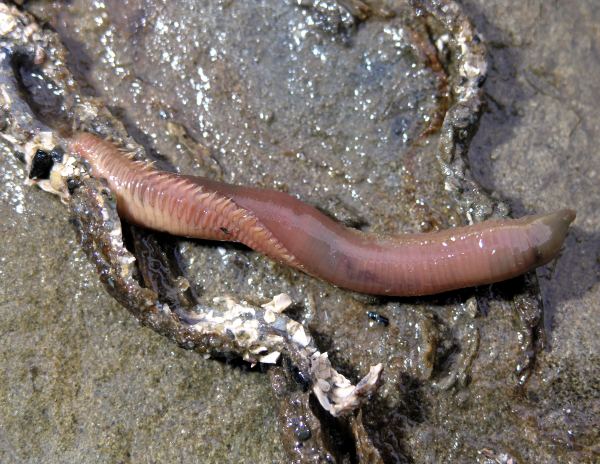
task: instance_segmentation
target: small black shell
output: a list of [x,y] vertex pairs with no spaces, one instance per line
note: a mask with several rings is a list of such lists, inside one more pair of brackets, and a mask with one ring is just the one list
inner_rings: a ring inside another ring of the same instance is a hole
[[389,319],[386,317],[374,311],[367,311],[366,313],[367,315],[370,319],[387,327],[389,324]]
[[63,162],[64,153],[64,149],[61,147],[57,145],[51,150],[50,154],[54,162],[61,163]]
[[38,149],[33,157],[32,162],[31,169],[29,173],[29,179],[48,179],[54,162],[52,155],[44,150]]

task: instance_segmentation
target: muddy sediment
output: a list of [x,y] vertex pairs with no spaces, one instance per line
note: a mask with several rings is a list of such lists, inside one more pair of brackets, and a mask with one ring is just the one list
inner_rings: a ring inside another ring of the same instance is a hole
[[[243,364],[208,361],[139,326],[106,294],[80,248],[59,200],[22,184],[23,170],[5,146],[2,154],[4,231],[1,301],[4,373],[0,443],[7,459],[58,462],[67,455],[80,462],[166,460],[217,462],[285,462],[297,442],[327,449],[310,454],[366,462],[497,461],[506,455],[524,463],[536,458],[593,460],[594,395],[589,379],[597,375],[590,355],[574,365],[560,387],[561,354],[541,352],[545,326],[535,275],[492,286],[419,299],[374,298],[340,290],[235,245],[179,240],[174,245],[194,292],[204,301],[227,294],[258,306],[284,291],[294,302],[288,314],[309,329],[319,350],[328,352],[334,366],[355,382],[379,361],[384,364],[383,385],[355,422],[334,425],[318,414],[318,405],[307,403],[300,384],[279,370],[266,375]],[[327,2],[299,7],[283,2],[207,2],[200,11],[196,2],[76,2],[33,2],[27,7],[56,31],[69,51],[68,63],[86,94],[99,98],[152,160],[168,169],[287,191],[354,227],[379,232],[427,231],[509,213],[503,192],[491,197],[471,178],[466,150],[478,122],[479,100],[472,97],[482,83],[465,81],[459,53],[464,26],[434,9],[435,2],[394,3],[393,17],[380,7],[362,15]],[[466,37],[477,56],[491,26],[477,5],[469,5],[484,35]],[[484,127],[471,162],[477,175],[492,128]],[[302,415],[308,420],[294,424],[281,443],[280,424]],[[560,340],[554,345],[574,356],[584,347]],[[561,411],[539,396],[560,390]],[[44,87],[33,79],[27,88]],[[563,25],[560,14],[548,18]],[[574,425],[565,427],[559,417]]]

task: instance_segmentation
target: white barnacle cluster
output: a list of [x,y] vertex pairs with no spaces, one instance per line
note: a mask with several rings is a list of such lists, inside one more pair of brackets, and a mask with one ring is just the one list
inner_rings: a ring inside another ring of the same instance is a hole
[[308,348],[312,341],[311,337],[306,332],[303,326],[299,323],[291,319],[287,322],[286,327],[287,333],[288,333],[292,342],[297,345],[303,348]]
[[17,26],[17,21],[15,17],[11,13],[9,9],[8,5],[0,4],[0,36],[6,35],[13,31]]
[[[52,167],[47,178],[27,178],[25,181],[26,185],[36,185],[43,190],[53,194],[58,195],[63,203],[67,203],[69,196],[67,182],[69,178],[79,177],[81,173],[81,169],[76,158],[65,153],[60,161],[56,160],[52,162]],[[31,172],[36,155],[40,150],[46,153],[51,153],[59,144],[57,139],[53,132],[47,131],[41,131],[23,144],[8,134],[3,134],[1,136],[15,146],[20,148],[24,155],[27,172]]]
[[312,390],[322,407],[335,417],[352,412],[377,389],[383,368],[381,363],[371,367],[369,373],[354,386],[348,379],[333,368],[326,352],[321,354],[312,343],[312,339],[301,324],[290,319],[286,325],[287,332],[291,341],[300,347],[300,352],[306,356],[309,362],[309,372],[312,382]]
[[282,293],[273,297],[271,301],[261,306],[264,310],[264,319],[266,323],[272,324],[277,319],[277,315],[281,314],[286,308],[290,306],[292,302],[290,297],[286,293]]
[[479,90],[478,86],[473,84],[475,80],[486,74],[487,70],[487,65],[484,59],[480,56],[472,52],[473,30],[461,29],[457,35],[457,43],[459,47],[462,60],[459,65],[459,73],[466,78],[466,84],[457,86],[459,91],[457,93],[462,101],[466,101],[472,99]]
[[195,313],[196,322],[192,325],[193,329],[201,333],[220,333],[232,338],[243,349],[242,358],[249,362],[275,363],[279,359],[284,343],[284,337],[271,333],[267,333],[264,329],[264,310],[239,303],[228,297],[219,297],[212,299],[217,308]]
[[30,22],[26,19],[23,16],[16,7],[2,3],[0,6],[0,37],[4,37],[12,40],[18,43],[27,43],[31,41],[39,41],[40,37],[40,29],[36,22]]
[[313,391],[322,406],[335,417],[352,411],[359,407],[363,400],[365,399],[377,389],[379,381],[383,368],[381,363],[371,367],[369,373],[354,385],[344,376],[336,371],[332,366],[329,360],[327,353],[320,353],[317,351],[311,357],[311,373],[313,378],[316,379],[313,386]]
[[307,361],[313,392],[324,409],[335,416],[343,415],[354,410],[377,389],[383,368],[381,364],[371,367],[369,373],[354,386],[348,379],[333,368],[327,354],[319,352],[315,346],[312,338],[302,324],[287,317],[282,313],[292,302],[287,294],[279,294],[260,308],[237,302],[229,297],[219,297],[212,299],[216,306],[224,309],[212,309],[195,313],[196,322],[191,326],[200,333],[219,333],[232,337],[243,350],[243,357],[246,361],[272,364],[278,361],[284,349],[292,345],[297,353]]
[[[480,91],[480,85],[476,82],[483,78],[487,73],[487,62],[484,55],[481,50],[474,46],[475,41],[482,40],[476,36],[476,32],[470,23],[466,22],[459,29],[456,34],[456,40],[459,50],[459,64],[458,69],[460,76],[465,78],[464,83],[457,86],[457,95],[460,101],[468,101],[474,98]],[[455,3],[453,5],[454,10],[458,8]],[[454,14],[458,16],[459,12]]]

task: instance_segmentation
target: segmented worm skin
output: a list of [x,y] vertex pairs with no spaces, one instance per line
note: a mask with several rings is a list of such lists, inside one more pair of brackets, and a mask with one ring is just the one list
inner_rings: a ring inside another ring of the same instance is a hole
[[131,159],[109,142],[87,133],[78,133],[69,140],[70,150],[88,161],[93,176],[106,179],[110,188],[116,195],[119,214],[132,223],[173,234],[194,238],[240,242],[276,260],[342,287],[363,293],[408,296],[433,294],[455,289],[497,282],[514,277],[546,263],[556,256],[565,238],[569,225],[575,219],[575,211],[565,209],[546,215],[528,216],[520,219],[492,220],[470,226],[423,234],[408,234],[395,237],[385,237],[350,229],[331,219],[312,207],[287,194],[271,190],[225,184],[200,177],[186,176],[156,170],[145,163]]

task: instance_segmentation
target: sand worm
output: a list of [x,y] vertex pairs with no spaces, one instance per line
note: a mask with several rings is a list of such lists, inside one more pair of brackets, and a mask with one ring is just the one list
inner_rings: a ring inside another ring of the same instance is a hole
[[363,293],[402,296],[425,295],[501,281],[524,273],[553,259],[561,248],[569,226],[575,217],[575,211],[564,209],[550,214],[530,216],[518,219],[492,220],[469,226],[422,234],[408,234],[390,237],[369,234],[346,227],[290,195],[272,190],[226,184],[199,177],[188,176],[156,170],[146,163],[129,158],[111,143],[88,133],[78,133],[69,140],[69,150],[89,162],[92,176],[105,178],[116,197],[119,215],[132,223],[168,233],[194,238],[240,242],[274,259],[341,287]]

